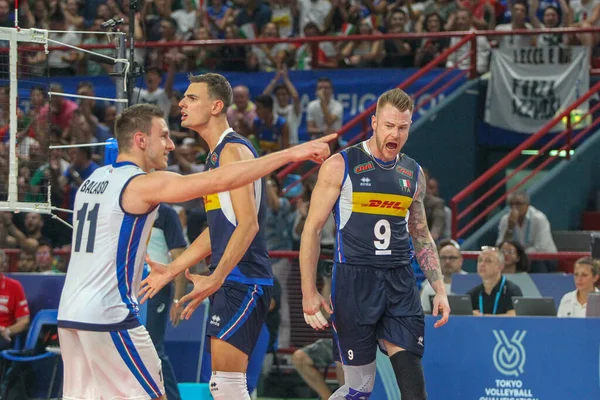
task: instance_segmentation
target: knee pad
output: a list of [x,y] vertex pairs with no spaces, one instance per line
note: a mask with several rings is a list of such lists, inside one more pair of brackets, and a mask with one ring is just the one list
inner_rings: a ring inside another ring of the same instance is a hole
[[212,374],[210,381],[210,390],[211,394],[215,400],[233,399],[250,400],[250,398],[247,387],[246,376],[244,373],[230,372],[223,372],[217,371]]
[[360,400],[368,400],[373,390],[375,381],[376,369],[376,363],[374,360],[372,363],[361,366],[353,366],[343,365],[345,384],[336,391],[330,398],[330,400],[350,398]]
[[414,354],[408,351],[401,351],[390,357],[390,360],[396,377],[402,400],[426,400],[427,397],[425,387],[424,375],[421,361],[421,357]]

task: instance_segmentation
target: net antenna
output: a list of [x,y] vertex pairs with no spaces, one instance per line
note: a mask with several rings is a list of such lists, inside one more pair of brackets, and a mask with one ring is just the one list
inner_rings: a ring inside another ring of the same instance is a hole
[[[59,31],[53,31],[38,29],[23,29],[18,27],[18,21],[15,21],[16,28],[0,27],[0,41],[8,42],[9,114],[8,135],[8,178],[6,196],[0,200],[0,211],[25,212],[33,212],[52,215],[52,217],[71,227],[67,221],[52,212],[56,211],[72,213],[70,210],[53,206],[51,200],[51,183],[48,183],[46,199],[41,200],[38,195],[34,201],[27,201],[27,196],[19,192],[19,158],[17,150],[20,140],[25,147],[26,136],[19,130],[18,121],[22,113],[19,107],[19,80],[24,87],[28,81],[24,78],[27,65],[19,65],[19,46],[39,49],[40,44],[47,56],[49,52],[48,45],[65,47],[88,54],[95,61],[114,65],[114,76],[116,83],[116,98],[93,97],[67,93],[48,91],[49,99],[53,96],[58,96],[114,102],[118,112],[123,110],[129,102],[126,97],[129,68],[130,62],[124,57],[125,49],[125,33],[119,32],[70,32],[81,34],[91,34],[108,35],[110,41],[114,43],[117,49],[117,57],[112,57],[55,40],[49,37],[49,33],[63,33]],[[76,144],[65,146],[48,146],[49,151],[55,148],[76,147]],[[87,146],[107,145],[111,143],[91,143]]]

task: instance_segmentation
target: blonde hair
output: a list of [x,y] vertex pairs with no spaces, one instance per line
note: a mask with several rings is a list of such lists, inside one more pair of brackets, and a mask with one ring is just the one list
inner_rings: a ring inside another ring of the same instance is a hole
[[396,108],[402,112],[408,110],[412,113],[414,109],[414,103],[411,97],[405,92],[402,89],[396,88],[384,92],[379,98],[377,102],[377,108],[376,113],[383,107],[388,104],[389,104]]
[[590,266],[591,270],[593,276],[597,276],[600,275],[600,260],[594,259],[591,257],[582,257],[575,261],[575,266],[579,264],[582,265],[586,265]]

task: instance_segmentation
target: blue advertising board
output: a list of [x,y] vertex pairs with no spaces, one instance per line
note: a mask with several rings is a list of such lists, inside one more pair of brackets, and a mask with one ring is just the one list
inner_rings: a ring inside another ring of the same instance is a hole
[[[436,329],[432,327],[437,318],[426,316],[425,354],[423,360],[429,400],[596,400],[600,398],[600,318],[505,317],[452,316],[446,326]],[[168,328],[165,345],[170,358],[176,361],[176,371],[181,380],[196,381],[201,354],[202,326],[205,321],[203,313],[198,313],[193,320],[185,321],[176,329]],[[65,275],[10,274],[22,283],[33,313],[42,308],[57,308]],[[393,371],[387,357],[380,354],[377,361],[377,379],[371,400],[400,399]],[[185,376],[180,376],[180,371],[185,371]]]
[[[299,140],[306,140],[306,122],[304,116],[307,104],[316,98],[316,82],[319,77],[328,77],[332,80],[336,99],[344,105],[344,122],[347,122],[370,106],[382,92],[395,87],[417,72],[416,68],[408,69],[352,69],[330,70],[290,71],[289,76],[301,96],[302,112],[303,116],[299,130]],[[65,93],[76,93],[78,83],[82,81],[90,81],[95,85],[96,96],[110,98],[115,98],[115,85],[109,76],[101,76],[93,77],[80,76],[76,77],[52,77],[50,82],[57,82],[63,86]],[[223,72],[232,85],[245,85],[249,88],[252,99],[260,94],[274,77],[275,73],[262,72],[246,73],[233,72],[229,73]],[[438,104],[441,100],[464,82],[466,78],[462,77],[451,84],[438,95],[416,112],[413,118],[414,122],[427,112],[429,108]],[[417,92],[433,79],[439,76],[445,70],[437,69],[431,71],[418,80],[407,89],[408,93],[412,94]],[[433,93],[453,79],[460,71],[453,71],[438,81],[430,90],[416,98],[417,103],[427,100]],[[188,83],[187,73],[180,73],[175,76],[174,89],[183,93],[187,87]],[[29,98],[29,93],[24,89],[18,95],[24,99]],[[346,140],[361,130],[354,130],[345,136]],[[135,84],[144,87],[143,80],[139,78]],[[27,110],[28,105],[24,100],[21,105]]]

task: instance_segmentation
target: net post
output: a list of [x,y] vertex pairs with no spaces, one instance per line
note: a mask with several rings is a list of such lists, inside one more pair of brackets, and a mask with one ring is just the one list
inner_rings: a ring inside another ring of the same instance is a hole
[[16,137],[18,129],[17,99],[18,93],[18,88],[17,84],[18,80],[17,66],[18,56],[18,39],[16,30],[11,30],[10,34],[9,57],[9,105],[10,109],[9,120],[9,157],[8,180],[8,192],[7,201],[10,206],[18,201],[18,190],[17,186],[18,166],[18,162],[16,154]]
[[[127,70],[125,64],[119,61],[115,66],[115,71],[118,75],[116,78],[116,98],[121,99],[127,99],[126,87],[125,87],[127,80],[126,74]],[[117,58],[123,60],[126,58],[126,48],[125,35],[119,35],[118,37]],[[117,102],[115,105],[118,116],[123,112],[126,106],[125,103]]]

